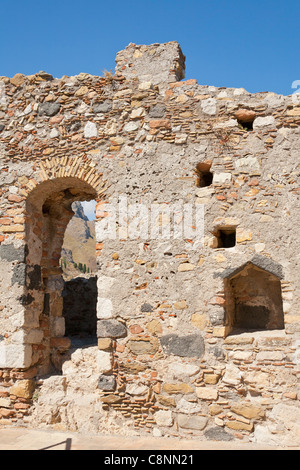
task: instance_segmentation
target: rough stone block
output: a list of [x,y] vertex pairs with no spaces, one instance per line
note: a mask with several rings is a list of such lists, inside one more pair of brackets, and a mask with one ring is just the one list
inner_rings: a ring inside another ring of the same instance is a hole
[[174,394],[185,394],[192,393],[194,392],[194,388],[191,386],[185,383],[165,383],[163,386],[163,390],[165,393]]
[[179,427],[187,429],[201,430],[205,429],[206,426],[208,421],[206,417],[202,416],[188,416],[185,414],[178,414],[177,419]]
[[234,440],[234,436],[225,431],[223,428],[217,427],[212,427],[204,431],[204,433],[205,437],[209,440],[220,441],[230,441]]
[[113,315],[113,306],[112,301],[108,298],[98,297],[97,300],[97,318],[102,319],[108,319],[112,317]]
[[98,382],[98,388],[103,391],[114,391],[116,387],[116,380],[115,376],[111,375],[110,376],[106,375],[100,375]]
[[24,262],[25,260],[25,247],[23,247],[15,248],[14,245],[10,244],[8,245],[0,245],[0,258],[2,259],[10,262],[15,261]]
[[196,390],[197,397],[201,399],[202,400],[211,400],[213,401],[218,399],[218,391],[215,389],[210,388],[206,387],[197,387]]
[[107,374],[107,373],[111,372],[112,368],[112,355],[111,353],[106,351],[98,350],[97,353],[97,364],[99,372],[103,374]]
[[31,365],[32,353],[32,347],[29,345],[16,344],[12,344],[4,345],[0,344],[0,368],[26,368]]
[[35,389],[35,382],[32,380],[21,380],[11,387],[10,392],[13,395],[23,398],[28,399],[32,398],[33,393]]
[[122,323],[116,320],[100,320],[97,324],[97,334],[98,338],[102,337],[103,338],[107,337],[112,338],[121,338],[126,336],[127,332],[126,326]]
[[158,351],[159,347],[158,339],[154,338],[142,337],[136,337],[128,342],[128,346],[130,350],[133,354],[141,355],[142,354],[154,354]]
[[265,415],[265,413],[264,409],[260,406],[252,403],[243,402],[241,403],[236,403],[231,407],[231,411],[248,419],[263,419]]
[[170,427],[174,424],[173,423],[172,411],[168,410],[159,410],[154,414],[154,418],[158,426],[163,426]]
[[202,336],[197,334],[190,335],[184,336],[180,336],[176,334],[172,334],[163,336],[160,340],[163,349],[166,354],[171,354],[183,357],[202,357],[204,353],[204,341]]
[[44,115],[50,117],[54,116],[55,115],[59,112],[60,108],[60,104],[58,103],[57,103],[46,102],[39,105],[39,109],[38,111],[39,115],[43,116]]

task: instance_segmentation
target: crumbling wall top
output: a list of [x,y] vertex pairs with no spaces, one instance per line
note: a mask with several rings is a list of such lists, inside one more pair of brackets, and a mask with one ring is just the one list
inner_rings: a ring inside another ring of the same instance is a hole
[[185,58],[179,44],[175,41],[162,44],[157,43],[150,45],[138,45],[131,43],[123,50],[117,53],[115,73],[121,73],[125,78],[130,80],[136,78],[143,82],[150,81],[156,85],[178,81],[182,80],[185,76]]

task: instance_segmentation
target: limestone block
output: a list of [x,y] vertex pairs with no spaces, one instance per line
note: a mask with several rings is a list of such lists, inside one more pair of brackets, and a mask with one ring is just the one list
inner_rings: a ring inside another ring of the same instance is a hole
[[10,392],[10,394],[23,398],[28,399],[32,398],[33,393],[35,389],[35,382],[32,380],[23,380],[19,381],[11,387]]
[[66,377],[62,376],[53,375],[43,380],[43,382],[39,390],[39,394],[38,403],[43,405],[47,404],[57,406],[64,401],[66,393]]
[[272,374],[270,374],[267,372],[257,371],[253,371],[255,372],[248,372],[244,374],[243,378],[245,383],[253,387],[262,387],[260,388],[268,387],[272,384],[273,378]]
[[178,300],[180,301],[176,301],[173,306],[175,309],[180,310],[186,309],[188,307],[186,301],[184,300]]
[[98,349],[105,350],[109,350],[112,346],[112,340],[109,338],[98,338]]
[[177,363],[170,364],[168,370],[174,377],[187,376],[191,377],[195,375],[200,371],[200,367],[198,365],[183,363],[185,364],[181,364],[176,362]]
[[200,413],[202,410],[202,406],[197,403],[187,401],[185,398],[183,398],[178,402],[177,406],[177,410],[181,413],[187,414],[191,414]]
[[178,272],[184,272],[193,271],[195,269],[195,265],[191,263],[187,262],[183,263],[181,263],[178,267]]
[[75,96],[79,96],[79,97],[84,95],[88,93],[89,90],[87,86],[82,86],[75,92]]
[[275,124],[275,118],[272,116],[266,116],[264,117],[258,117],[254,120],[253,124],[253,128],[254,130],[269,126],[274,126]]
[[25,368],[31,366],[32,352],[32,347],[29,345],[12,344],[4,345],[0,344],[0,368]]
[[201,330],[205,330],[207,323],[207,318],[206,314],[194,313],[191,317],[191,321],[192,325]]
[[141,384],[137,384],[133,383],[126,386],[126,393],[128,393],[130,395],[145,395],[149,390],[148,386]]
[[154,418],[158,426],[165,426],[170,427],[174,424],[173,423],[172,411],[168,410],[159,410],[154,414]]
[[219,374],[215,374],[211,373],[212,374],[204,374],[204,383],[208,384],[212,384],[213,385],[218,383],[220,376]]
[[202,416],[188,416],[185,414],[178,414],[177,419],[179,427],[186,429],[202,430],[206,427],[208,420],[206,417]]
[[205,114],[214,115],[216,114],[217,110],[217,103],[216,99],[212,98],[208,98],[201,101],[201,106],[202,110]]
[[247,402],[244,402],[240,403],[234,403],[230,410],[237,414],[249,419],[263,419],[265,415],[265,413],[264,409],[260,406],[256,404]]
[[239,243],[246,241],[251,241],[252,239],[252,234],[250,230],[246,230],[239,227],[238,227],[236,231],[236,242]]
[[138,355],[143,354],[154,354],[158,351],[159,347],[159,344],[157,338],[139,337],[135,337],[128,342],[128,346],[131,352]]
[[233,351],[228,354],[228,356],[232,361],[236,360],[241,361],[245,361],[252,360],[253,358],[253,352],[251,351]]
[[113,119],[109,119],[106,124],[104,129],[104,133],[109,136],[112,136],[116,134],[117,130],[117,122]]
[[139,129],[140,125],[138,121],[132,121],[134,122],[129,122],[125,124],[124,129],[125,132],[130,132],[137,131]]
[[148,333],[154,334],[158,334],[162,332],[162,326],[160,320],[157,320],[155,319],[150,322],[146,324],[146,329],[150,332]]
[[139,90],[143,91],[148,90],[152,88],[152,82],[150,81],[145,82],[147,81],[139,83]]
[[224,338],[226,336],[228,328],[223,326],[221,327],[214,327],[213,330],[213,336],[215,337]]
[[130,115],[130,118],[133,119],[138,119],[144,116],[145,114],[145,109],[143,107],[139,107],[134,109],[133,110]]
[[226,183],[230,183],[232,177],[231,173],[214,173],[213,178],[213,184],[219,184],[221,185]]
[[92,122],[88,121],[90,122],[87,122],[84,128],[84,137],[87,138],[97,137],[98,133],[96,124]]
[[243,157],[238,159],[235,161],[235,165],[237,170],[245,167],[248,168],[248,167],[254,169],[259,169],[259,163],[256,157],[248,156],[247,157]]
[[228,421],[225,423],[227,427],[234,430],[243,431],[243,430],[247,431],[252,432],[254,427],[253,423],[246,423],[241,421],[235,420],[231,420],[233,421]]
[[21,73],[17,73],[10,79],[10,83],[17,87],[21,86],[24,82],[26,80],[26,76],[25,75]]
[[163,390],[165,393],[174,394],[184,394],[193,393],[194,391],[193,387],[185,383],[165,383],[163,386]]
[[97,350],[97,363],[98,371],[103,374],[105,374],[111,372],[112,368],[112,354],[109,352],[101,350]]
[[196,390],[197,397],[201,399],[202,400],[209,400],[213,401],[218,399],[218,392],[216,389],[205,387],[197,387]]
[[0,398],[0,408],[10,408],[11,406],[11,400],[8,398]]
[[239,368],[229,363],[226,367],[224,376],[223,376],[222,380],[226,385],[233,386],[239,385],[241,383],[242,375],[242,374]]
[[300,116],[300,107],[294,107],[294,108],[287,110],[287,115],[290,116]]
[[285,356],[285,355],[283,352],[279,351],[260,351],[257,355],[256,357],[257,361],[283,361]]
[[97,318],[100,319],[108,319],[113,317],[113,305],[111,299],[107,298],[99,297],[97,299]]

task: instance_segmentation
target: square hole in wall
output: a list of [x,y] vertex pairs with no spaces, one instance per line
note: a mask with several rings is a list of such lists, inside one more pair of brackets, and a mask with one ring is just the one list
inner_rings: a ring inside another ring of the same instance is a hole
[[247,121],[239,120],[238,123],[241,128],[246,131],[250,131],[253,130],[253,121],[255,120],[249,121]]
[[203,187],[207,187],[211,185],[213,181],[213,174],[210,170],[212,162],[210,161],[206,161],[197,164],[195,171],[197,175],[197,180],[196,185],[201,188]]
[[216,239],[217,241],[216,248],[230,248],[235,246],[236,244],[236,228],[228,228],[224,229],[219,229],[216,234]]

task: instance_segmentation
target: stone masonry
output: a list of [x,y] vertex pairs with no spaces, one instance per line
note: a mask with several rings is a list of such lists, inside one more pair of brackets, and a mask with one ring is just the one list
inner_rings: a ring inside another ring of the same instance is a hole
[[[195,79],[185,80],[185,58],[177,42],[144,46],[132,44],[117,54],[115,72],[93,77],[87,73],[56,79],[44,71],[30,76],[0,77],[0,268],[0,425],[45,426],[98,433],[143,434],[225,440],[241,440],[284,445],[300,445],[300,392],[299,383],[300,305],[298,236],[300,184],[299,180],[300,106],[295,95],[286,97],[269,92],[250,94],[246,90],[199,85]],[[96,200],[97,271],[97,344],[75,349],[65,331],[63,300],[64,283],[59,262],[65,229],[73,214],[71,206],[74,201]],[[192,223],[183,208],[200,216]]]

